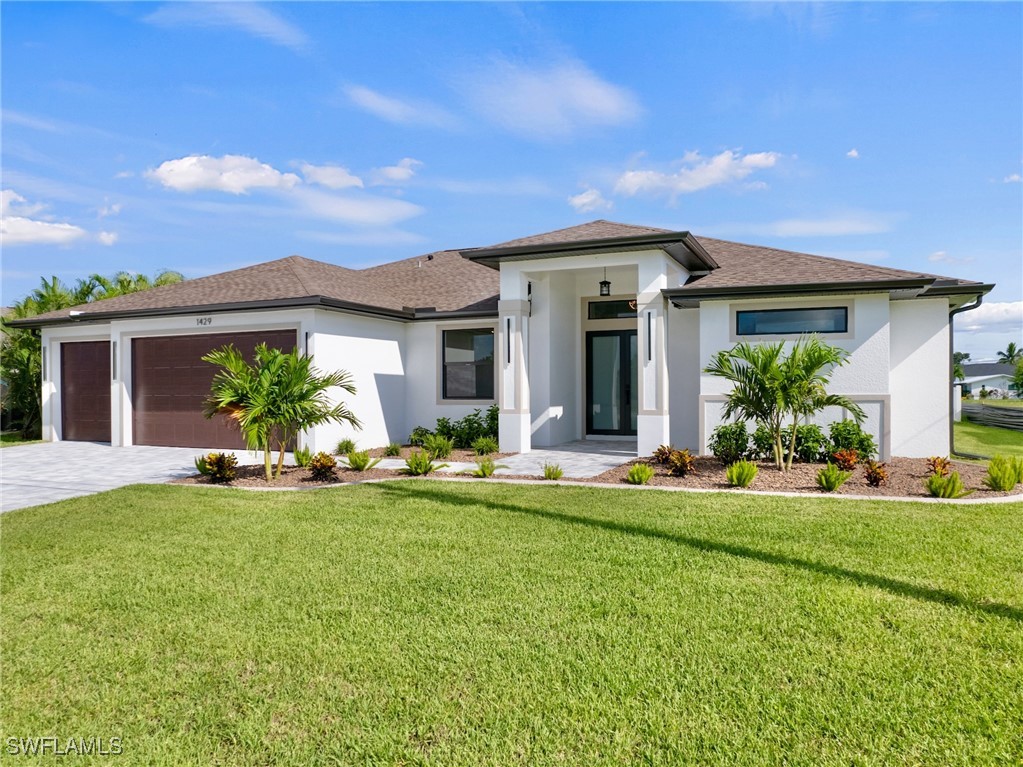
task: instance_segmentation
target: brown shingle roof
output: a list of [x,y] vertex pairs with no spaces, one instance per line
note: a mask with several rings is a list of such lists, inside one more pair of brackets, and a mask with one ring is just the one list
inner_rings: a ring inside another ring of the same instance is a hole
[[[72,310],[81,313],[78,319],[124,314],[170,312],[215,307],[219,309],[318,304],[368,310],[404,318],[450,312],[496,313],[499,288],[499,271],[461,256],[472,252],[447,250],[359,270],[294,256],[137,293],[99,301],[31,318],[28,324],[68,321]],[[983,286],[976,282],[698,236],[697,240],[719,266],[671,291],[672,295],[741,292],[762,288],[917,280],[948,288]],[[538,248],[562,243],[674,234],[669,230],[598,220],[584,224],[505,242],[491,248]]]
[[600,219],[588,223],[512,240],[487,247],[487,249],[552,244],[655,234],[669,233],[673,230],[639,226]]
[[751,245],[698,236],[698,240],[721,267],[688,283],[685,288],[700,290],[830,283],[886,282],[896,280],[945,280],[962,284],[978,284],[926,273],[910,271],[767,247]]
[[465,260],[455,251],[442,251],[359,271],[298,256],[294,256],[128,295],[115,297],[33,317],[31,322],[70,319],[70,311],[81,312],[78,319],[88,319],[90,315],[100,315],[194,308],[298,303],[313,303],[307,299],[322,298],[359,307],[383,309],[398,315],[411,307],[429,307],[438,312],[469,311],[496,311],[500,276],[491,269]]

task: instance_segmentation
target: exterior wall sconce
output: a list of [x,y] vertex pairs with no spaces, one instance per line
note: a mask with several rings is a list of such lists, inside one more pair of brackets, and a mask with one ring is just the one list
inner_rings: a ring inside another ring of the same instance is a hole
[[611,295],[611,283],[607,279],[606,272],[606,268],[604,268],[604,279],[599,282],[599,295],[602,297],[606,297]]

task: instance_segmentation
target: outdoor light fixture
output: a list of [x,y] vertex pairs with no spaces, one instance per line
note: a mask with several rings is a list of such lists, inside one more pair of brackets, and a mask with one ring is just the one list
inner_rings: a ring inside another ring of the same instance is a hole
[[604,279],[599,282],[599,295],[602,297],[606,297],[611,295],[611,283],[607,279],[606,272],[606,268],[604,268]]

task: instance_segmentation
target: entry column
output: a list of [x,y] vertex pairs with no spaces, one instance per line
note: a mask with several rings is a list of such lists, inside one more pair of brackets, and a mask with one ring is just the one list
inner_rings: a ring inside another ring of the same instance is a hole
[[529,305],[528,300],[499,300],[499,314],[498,347],[495,351],[500,362],[499,387],[499,440],[501,452],[512,453],[528,452],[531,448],[531,432],[530,399],[527,362]]
[[639,343],[637,364],[638,372],[639,403],[637,421],[637,450],[639,455],[649,455],[660,445],[670,443],[668,402],[667,329],[665,300],[659,290],[655,292],[640,293],[637,297],[638,328],[637,335]]

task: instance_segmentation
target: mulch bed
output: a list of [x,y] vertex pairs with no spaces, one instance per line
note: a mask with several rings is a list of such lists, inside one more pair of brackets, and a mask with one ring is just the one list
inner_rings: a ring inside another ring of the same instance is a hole
[[[469,449],[454,449],[449,457],[440,461],[441,463],[448,462],[473,462],[481,458]],[[394,457],[404,460],[414,451],[422,451],[422,448],[414,447],[406,445],[402,447],[400,456],[385,456],[385,448],[374,448],[369,450],[370,456],[374,458]],[[493,453],[488,456],[495,460],[512,455],[509,453]]]
[[[880,487],[871,487],[865,482],[863,466],[857,466],[851,477],[833,495],[858,495],[884,497],[930,497],[924,486],[924,480],[928,475],[927,458],[893,458],[885,463],[888,473],[888,481]],[[663,467],[649,459],[637,460],[582,481],[614,484],[623,483],[631,465],[638,463],[648,463],[657,471],[648,485],[725,490],[733,490],[727,484],[724,465],[717,458],[702,456],[696,458],[696,471],[683,478],[670,476]],[[826,495],[816,484],[816,474],[825,464],[795,463],[788,472],[779,472],[771,461],[759,461],[759,472],[748,490],[795,492]],[[987,468],[982,465],[953,460],[950,471],[958,471],[966,488],[975,490],[969,498],[999,497],[1023,493],[1023,487],[1019,486],[1012,492],[997,492],[986,489],[982,483]]]
[[[625,478],[631,466],[637,463],[647,463],[655,469],[655,474],[648,484],[652,486],[709,489],[726,491],[733,490],[726,481],[724,464],[712,457],[696,457],[696,472],[683,478],[670,476],[663,467],[649,459],[639,459],[590,478],[580,479],[565,477],[563,481],[614,484],[627,484]],[[889,476],[888,483],[874,489],[865,482],[862,467],[857,467],[852,477],[833,494],[885,497],[930,497],[924,487],[924,480],[928,474],[926,459],[894,458],[886,463]],[[336,481],[320,482],[312,480],[308,469],[291,466],[285,467],[280,478],[269,484],[265,482],[263,465],[246,465],[237,467],[237,478],[226,486],[240,487],[285,488],[298,487],[313,488],[369,480],[395,479],[405,476],[396,470],[372,469],[360,472],[338,466]],[[760,469],[749,490],[794,492],[821,495],[828,495],[817,487],[815,477],[824,464],[795,463],[789,472],[779,472],[770,461],[762,461],[757,463]],[[966,488],[975,490],[969,498],[981,499],[1023,494],[1023,485],[1011,492],[995,492],[984,488],[982,481],[986,471],[984,465],[953,461],[951,470],[958,471]],[[206,476],[196,475],[173,481],[178,484],[213,484]],[[467,475],[444,472],[430,476],[470,479]],[[540,479],[536,476],[513,475],[497,475],[502,479]],[[464,458],[453,455],[448,461],[473,460],[474,456]]]

